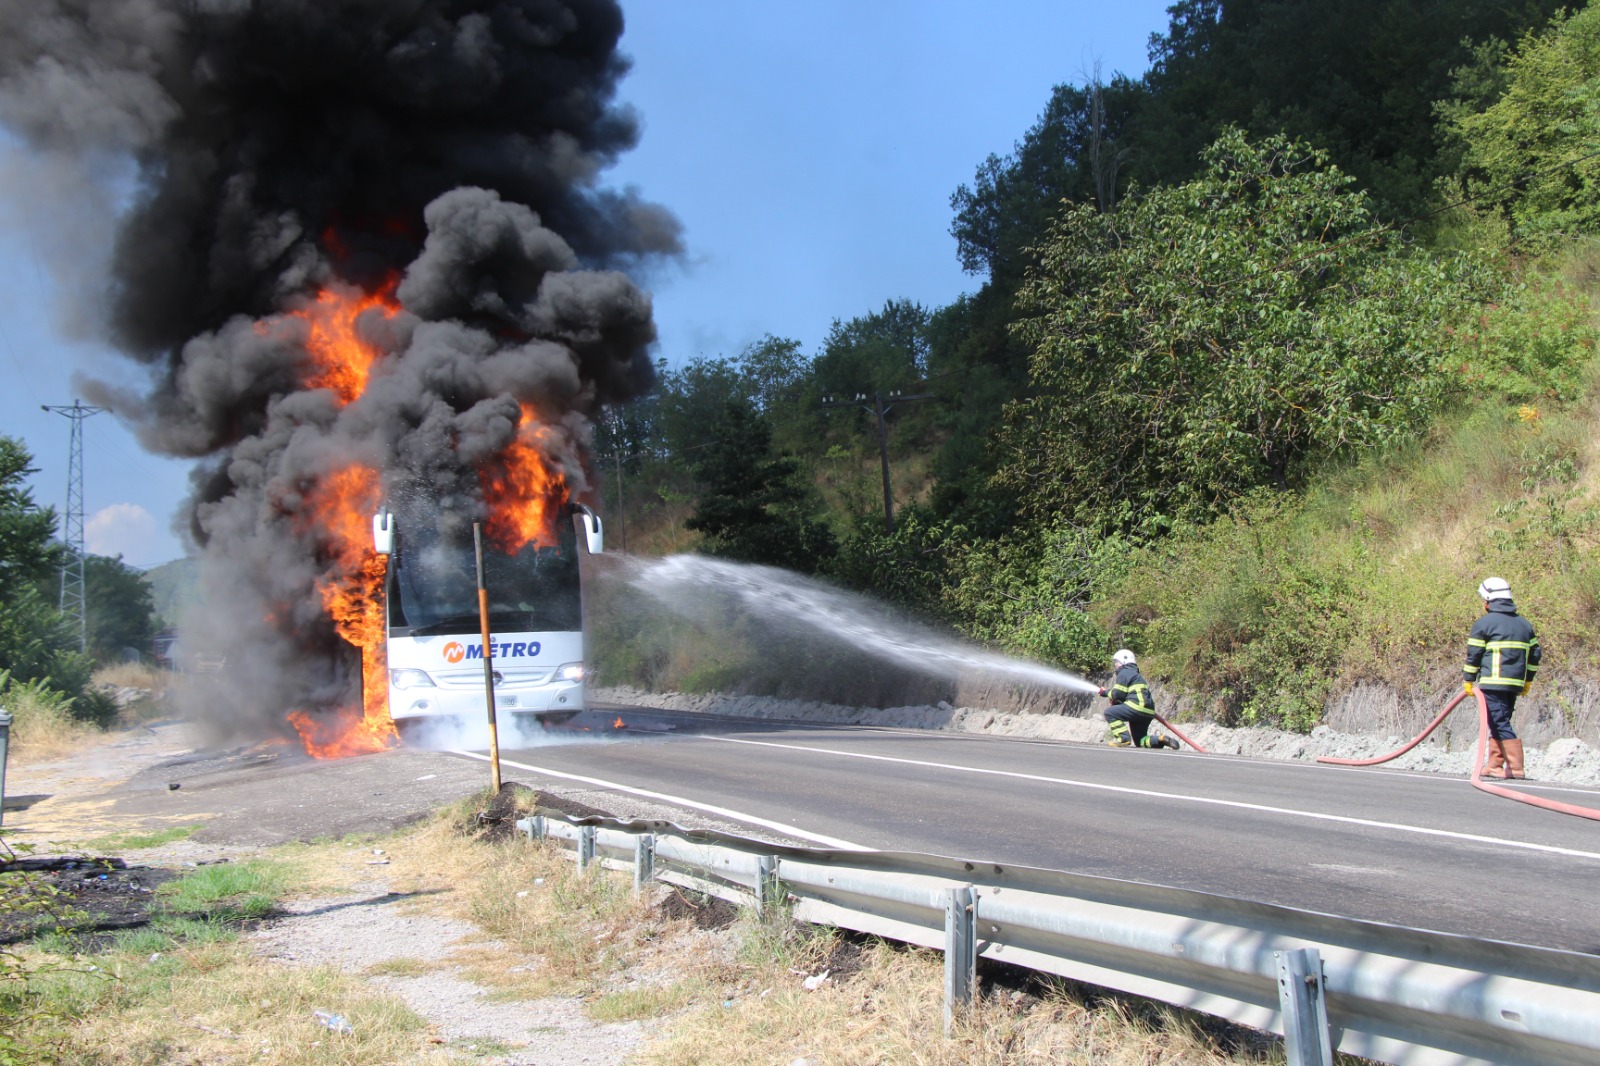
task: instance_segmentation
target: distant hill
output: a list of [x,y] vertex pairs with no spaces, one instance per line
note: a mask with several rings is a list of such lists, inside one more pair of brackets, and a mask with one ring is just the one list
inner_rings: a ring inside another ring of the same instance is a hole
[[144,572],[144,576],[149,584],[155,610],[166,625],[174,625],[187,607],[197,600],[198,559],[184,558],[158,566]]

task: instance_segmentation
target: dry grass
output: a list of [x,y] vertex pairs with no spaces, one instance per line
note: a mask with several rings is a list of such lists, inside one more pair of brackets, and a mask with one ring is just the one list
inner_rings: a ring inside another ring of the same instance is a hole
[[[73,718],[67,700],[37,685],[12,683],[5,688],[0,702],[13,717],[10,733],[9,758],[22,765],[51,761],[83,750],[105,740],[106,733],[93,725]],[[145,695],[125,705],[118,714],[125,724],[135,724],[166,716],[169,712],[166,696],[172,679],[170,674],[138,663],[122,663],[98,669],[91,680],[94,687],[105,690],[136,689]]]
[[1044,995],[993,990],[960,1019],[951,1037],[943,1038],[943,962],[937,953],[879,943],[865,951],[859,971],[807,993],[798,975],[771,972],[722,1003],[679,1017],[664,1039],[640,1053],[633,1061],[652,1066],[687,1066],[731,1062],[787,1062],[801,1057],[814,1066],[829,1064],[997,1064],[1065,1062],[1114,1066],[1149,1066],[1162,1063],[1223,1064],[1281,1061],[1281,1053],[1270,1047],[1257,1052],[1222,1049],[1215,1040],[1177,1012],[1112,998],[1092,1007],[1061,984],[1041,989]]
[[442,961],[411,958],[393,958],[368,966],[364,972],[367,977],[416,977],[431,973],[448,964]]
[[133,725],[166,717],[172,714],[168,694],[176,680],[172,672],[141,663],[134,662],[111,664],[98,669],[93,676],[93,685],[104,690],[136,690],[144,694],[137,699],[120,706],[118,717],[124,724]]
[[158,669],[147,664],[136,662],[121,662],[100,667],[93,675],[93,683],[105,687],[126,687],[142,689],[157,694],[164,693],[172,680],[170,671]]
[[[831,930],[758,920],[747,911],[722,931],[700,929],[690,917],[665,919],[665,897],[677,891],[658,888],[647,900],[635,900],[627,874],[577,871],[569,851],[514,840],[489,846],[498,856],[455,900],[457,911],[500,939],[506,948],[481,947],[457,954],[472,979],[515,995],[583,994],[596,1021],[663,1018],[664,1037],[630,1061],[666,1065],[738,1062],[882,1063],[935,1064],[1069,1061],[1113,1066],[1162,1063],[1231,1064],[1281,1061],[1282,1053],[1270,1040],[1261,1048],[1224,1049],[1189,1016],[1111,996],[1093,1006],[1057,985],[1043,997],[999,992],[978,1003],[950,1040],[939,1038],[943,1015],[942,956],[882,943],[862,948]],[[824,970],[848,972],[806,993],[803,980]]]
[[92,726],[72,719],[66,700],[35,686],[13,684],[5,691],[5,708],[14,718],[10,727],[8,758],[19,764],[47,762],[81,750],[103,734]]
[[[489,999],[526,1001],[552,995],[581,997],[596,1023],[651,1019],[659,1038],[628,1061],[663,1066],[741,1062],[920,1064],[1068,1062],[1113,1065],[1181,1063],[1209,1066],[1282,1061],[1282,1052],[1270,1039],[1226,1041],[1188,1015],[1137,1001],[1006,974],[1016,990],[985,978],[985,995],[948,1040],[942,1036],[943,961],[938,953],[852,938],[828,929],[766,920],[659,885],[636,898],[627,873],[577,870],[569,851],[504,834],[512,811],[486,827],[477,818],[484,800],[479,796],[423,824],[389,836],[283,847],[272,856],[299,893],[312,897],[370,891],[374,875],[413,897],[398,906],[474,922],[484,933],[441,958],[398,957],[370,967],[364,975],[343,975],[334,967],[299,968],[263,960],[239,943],[190,944],[151,955],[149,945],[92,957],[103,973],[53,977],[48,1002],[77,1020],[64,1031],[69,1061],[108,1066],[263,1061],[291,1064],[439,1063],[460,1060],[461,1050],[437,1043],[424,1020],[366,983],[366,976],[408,977],[446,968],[489,990]],[[348,1018],[352,1033],[334,1033],[314,1016],[320,1010]],[[805,991],[804,978],[828,970],[831,976],[816,991]],[[371,868],[375,849],[389,865]]]
[[[943,1014],[942,956],[887,944],[860,947],[831,930],[760,921],[746,911],[724,930],[701,929],[690,915],[666,917],[674,890],[658,886],[643,899],[633,898],[629,875],[602,871],[577,872],[569,851],[516,839],[497,844],[467,844],[495,855],[443,901],[456,916],[469,918],[499,941],[457,951],[450,961],[464,966],[463,976],[496,990],[501,998],[582,994],[596,1022],[660,1018],[664,1038],[629,1061],[667,1065],[734,1062],[889,1063],[1013,1063],[1066,1061],[1112,1065],[1165,1063],[1228,1064],[1282,1061],[1277,1047],[1228,1050],[1185,1015],[1110,996],[1094,1008],[1058,987],[1045,996],[996,994],[979,1003],[951,1040],[939,1038]],[[461,863],[452,854],[463,838],[437,823],[422,831],[436,846],[415,849],[433,862]],[[804,978],[828,970],[841,974],[806,993]]]
[[[57,1004],[74,1003],[80,1018],[66,1035],[64,1060],[91,1066],[145,1066],[157,1063],[214,1063],[271,1062],[287,1066],[341,1064],[449,1062],[455,1057],[428,1042],[427,1023],[393,997],[374,993],[361,978],[344,976],[332,967],[296,968],[255,958],[237,944],[217,944],[153,956],[105,955],[94,958],[104,974],[74,974],[55,979],[52,997]],[[318,1010],[348,1020],[350,1033],[335,1032],[317,1017]]]

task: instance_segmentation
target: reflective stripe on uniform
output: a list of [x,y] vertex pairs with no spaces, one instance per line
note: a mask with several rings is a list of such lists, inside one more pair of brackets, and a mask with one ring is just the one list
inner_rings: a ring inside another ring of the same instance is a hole
[[1153,708],[1153,702],[1149,696],[1148,686],[1144,684],[1125,686],[1119,684],[1114,686],[1113,691],[1126,694],[1130,697],[1122,701],[1137,710],[1148,711]]
[[[1506,650],[1520,650],[1527,653],[1534,646],[1533,642],[1515,641],[1469,641],[1469,645],[1479,645],[1492,654],[1491,673],[1478,677],[1478,683],[1514,686],[1520,689],[1526,686],[1526,679],[1519,677],[1509,677],[1501,676],[1502,652]],[[1523,656],[1523,669],[1530,677],[1538,669],[1527,662],[1528,656]]]

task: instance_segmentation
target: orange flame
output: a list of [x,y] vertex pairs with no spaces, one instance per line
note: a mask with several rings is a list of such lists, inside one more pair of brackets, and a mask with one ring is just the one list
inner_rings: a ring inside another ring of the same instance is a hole
[[296,730],[307,753],[318,759],[336,759],[382,751],[394,746],[397,739],[392,722],[388,720],[386,711],[382,722],[358,714],[352,709],[342,709],[330,716],[325,714],[315,718],[303,711],[291,711],[287,717]]
[[532,405],[521,404],[522,415],[516,437],[503,453],[479,474],[489,515],[485,533],[504,551],[513,554],[530,544],[545,547],[555,544],[554,517],[558,507],[568,499],[568,491],[560,472],[547,464],[543,447],[554,431],[540,421]]
[[[330,575],[316,587],[337,634],[362,652],[362,705],[315,718],[299,710],[288,715],[308,753],[323,759],[383,750],[398,740],[387,706],[387,673],[382,585],[386,564],[371,548],[369,521],[382,496],[377,470],[355,464],[321,480],[302,493],[298,518],[322,534]],[[358,318],[376,308],[387,317],[397,312],[393,280],[371,295],[337,286],[321,290],[312,304],[290,315],[308,323],[307,349],[315,368],[307,387],[332,389],[343,406],[362,395],[381,352],[360,337]]]
[[341,710],[330,719],[313,720],[298,710],[289,716],[309,753],[320,758],[335,758],[380,750],[392,746],[398,738],[386,704],[388,688],[382,591],[386,562],[371,549],[369,520],[378,505],[381,491],[377,471],[355,464],[324,479],[302,495],[301,520],[311,522],[325,537],[332,576],[318,583],[317,590],[339,636],[361,650],[363,705],[358,716],[354,708]]
[[[319,758],[336,758],[382,750],[399,740],[387,707],[386,629],[382,593],[386,562],[371,549],[370,518],[382,500],[379,471],[355,463],[320,480],[302,493],[297,518],[321,535],[331,576],[318,583],[317,590],[338,634],[362,652],[363,705],[313,717],[300,709],[288,714],[308,753]],[[547,547],[555,543],[554,517],[570,495],[560,471],[545,460],[552,428],[542,423],[532,405],[523,404],[516,437],[503,453],[480,470],[480,482],[489,514],[485,532],[503,550],[513,554],[530,544]],[[309,325],[307,346],[314,368],[307,387],[332,389],[342,406],[361,396],[382,352],[363,340],[357,327],[360,317],[375,308],[388,317],[397,311],[393,280],[375,294],[362,294],[339,286],[322,290],[311,305],[291,314]]]
[[368,310],[380,309],[387,318],[399,309],[393,295],[395,284],[392,280],[377,293],[365,294],[329,288],[319,292],[313,305],[290,314],[308,323],[309,329],[307,347],[317,369],[307,383],[310,388],[330,388],[339,396],[342,404],[348,404],[360,396],[366,387],[373,365],[381,354],[361,338],[357,328],[357,319]]
[[622,729],[626,728],[626,725],[623,719],[622,720],[619,715],[615,720],[613,724],[613,729]]

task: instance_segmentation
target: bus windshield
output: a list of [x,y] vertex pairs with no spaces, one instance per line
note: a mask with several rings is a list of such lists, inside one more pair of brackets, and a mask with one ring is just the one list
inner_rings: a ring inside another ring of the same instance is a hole
[[[481,631],[472,530],[469,524],[456,522],[442,529],[426,519],[408,521],[400,515],[395,548],[389,559],[388,608],[390,630],[393,635],[476,634]],[[530,544],[514,554],[506,554],[487,537],[483,539],[485,576],[491,628],[499,632],[535,632],[576,631],[582,628],[578,553],[572,511],[563,508],[556,519],[556,545],[542,548]]]

